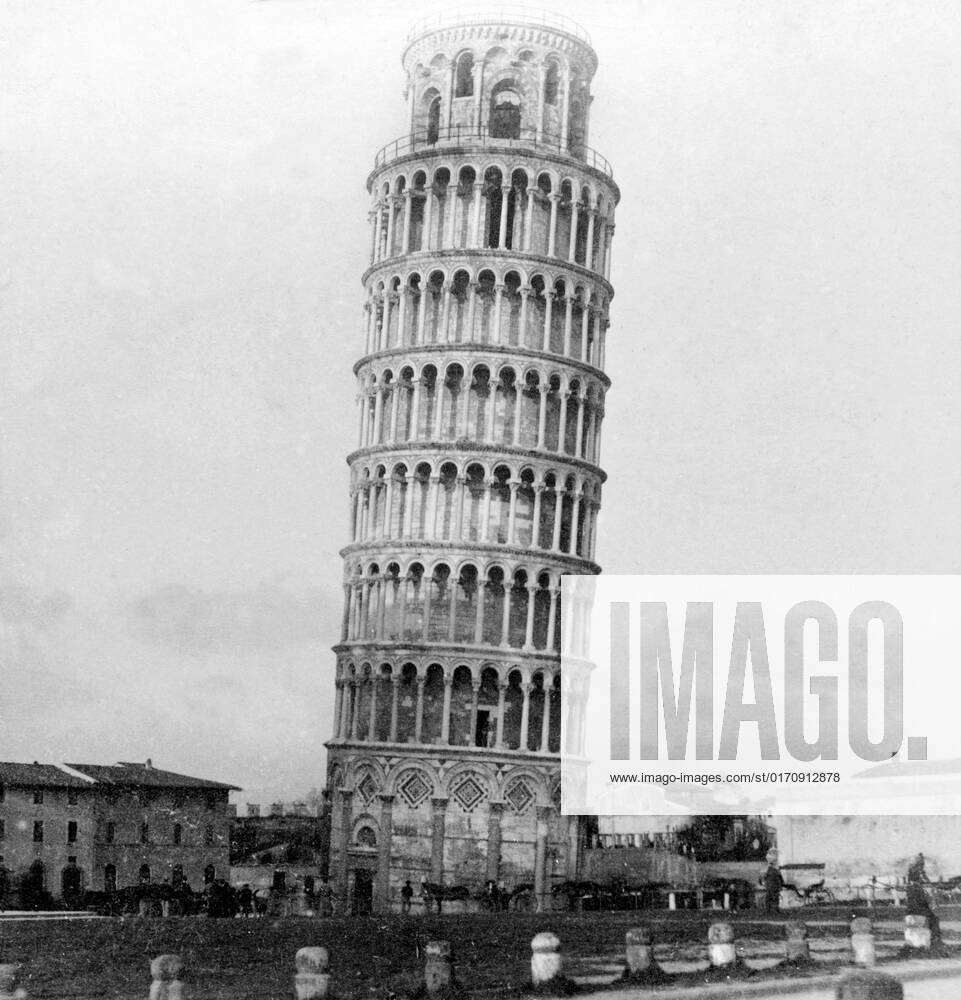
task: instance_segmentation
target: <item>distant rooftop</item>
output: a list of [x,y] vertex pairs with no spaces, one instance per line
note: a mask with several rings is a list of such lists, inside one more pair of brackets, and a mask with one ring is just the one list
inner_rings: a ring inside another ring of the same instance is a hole
[[873,778],[908,778],[950,776],[961,776],[961,758],[926,761],[906,761],[895,759],[883,762],[858,773],[854,777]]
[[0,784],[10,787],[58,787],[62,788],[87,787],[92,783],[72,774],[56,765],[35,763],[0,762]]
[[178,788],[200,788],[228,790],[241,790],[236,786],[207,779],[188,776],[156,768],[149,759],[145,763],[133,762],[120,762],[115,765],[107,765],[72,763],[67,766],[92,778],[97,782],[122,786],[140,786]]
[[587,31],[578,23],[551,10],[534,8],[524,6],[496,5],[482,11],[460,13],[452,12],[429,15],[417,21],[413,26],[407,36],[408,44],[416,38],[427,33],[452,27],[496,23],[500,22],[545,27],[559,30],[576,38],[591,47],[591,40]]

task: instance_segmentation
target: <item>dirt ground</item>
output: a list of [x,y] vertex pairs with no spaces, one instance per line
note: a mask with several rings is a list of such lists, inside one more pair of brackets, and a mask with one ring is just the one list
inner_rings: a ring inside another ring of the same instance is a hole
[[[189,995],[211,1000],[261,1000],[292,995],[295,951],[302,946],[323,945],[331,951],[332,993],[341,1000],[372,1000],[413,993],[422,980],[423,946],[430,939],[446,939],[452,943],[457,978],[470,993],[494,997],[516,992],[529,977],[531,937],[540,930],[552,930],[561,938],[566,972],[576,975],[615,970],[623,954],[625,930],[642,922],[653,927],[661,954],[699,956],[711,921],[733,919],[739,939],[749,940],[757,953],[778,954],[785,919],[806,919],[815,949],[841,954],[851,911],[839,909],[784,913],[780,919],[763,920],[750,911],[732,917],[713,911],[514,914],[470,914],[423,917],[311,918],[238,920],[114,918],[84,921],[0,921],[0,962],[23,963],[23,984],[32,998],[136,998],[142,1000],[150,987],[149,961],[163,952],[182,955]],[[875,910],[879,937],[892,950],[899,945],[901,915],[897,910]]]

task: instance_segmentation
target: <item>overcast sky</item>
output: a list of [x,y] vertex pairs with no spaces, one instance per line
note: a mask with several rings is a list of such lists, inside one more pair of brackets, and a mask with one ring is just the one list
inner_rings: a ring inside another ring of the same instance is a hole
[[[361,350],[362,274],[369,245],[365,180],[377,149],[406,129],[400,50],[412,19],[441,9],[407,2],[7,0],[0,7],[0,490],[0,759],[94,761],[131,759],[241,784],[249,801],[288,800],[323,782],[341,604],[339,548],[347,541],[347,452],[357,440],[352,363]],[[601,462],[609,474],[599,529],[598,559],[609,572],[961,572],[961,108],[961,7],[950,1],[651,0],[551,5],[587,26],[599,57],[590,142],[611,161],[622,192],[614,248],[610,376]]]

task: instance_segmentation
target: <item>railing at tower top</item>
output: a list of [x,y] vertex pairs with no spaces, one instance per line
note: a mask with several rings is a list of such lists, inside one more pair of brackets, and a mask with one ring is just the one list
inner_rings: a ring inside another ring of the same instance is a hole
[[510,148],[548,151],[568,156],[598,171],[613,179],[612,167],[604,157],[591,148],[570,139],[548,133],[538,133],[534,128],[520,129],[518,137],[508,137],[492,134],[489,126],[456,125],[432,130],[421,130],[401,137],[381,148],[375,156],[375,169],[403,155],[437,147],[447,149],[458,146],[481,145],[505,146]]
[[431,31],[453,27],[500,23],[512,23],[557,29],[576,38],[588,46],[592,44],[589,34],[580,24],[553,11],[523,6],[494,5],[482,12],[458,14],[454,13],[444,13],[426,16],[415,23],[409,32],[406,40],[409,44],[413,39]]

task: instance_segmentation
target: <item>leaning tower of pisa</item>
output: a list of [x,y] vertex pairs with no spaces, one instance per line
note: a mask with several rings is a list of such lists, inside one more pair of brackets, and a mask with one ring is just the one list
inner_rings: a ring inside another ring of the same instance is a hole
[[396,909],[408,878],[419,898],[423,881],[478,893],[490,879],[532,905],[543,906],[552,883],[576,876],[580,841],[578,821],[559,815],[560,663],[560,576],[598,572],[593,549],[603,479],[598,450],[608,380],[604,370],[614,212],[619,195],[608,162],[588,146],[590,89],[597,62],[585,30],[564,18],[521,13],[431,18],[414,27],[403,49],[408,121],[406,134],[378,151],[370,177],[370,265],[364,275],[363,347],[355,367],[360,403],[358,444],[351,454],[350,536],[344,554],[344,612],[337,661],[334,735],[327,744],[332,825],[330,869],[336,895],[353,911]]

